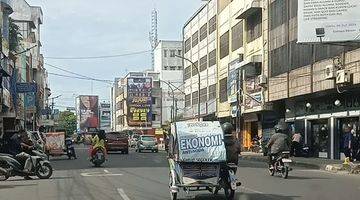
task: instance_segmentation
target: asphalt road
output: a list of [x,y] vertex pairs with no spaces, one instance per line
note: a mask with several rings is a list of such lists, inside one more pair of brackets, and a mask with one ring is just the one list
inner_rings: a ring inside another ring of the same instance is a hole
[[[25,181],[21,177],[16,177],[4,182],[0,182],[0,200],[20,200],[24,199],[29,200],[163,200],[170,199],[168,189],[168,169],[165,152],[153,153],[136,153],[132,150],[129,155],[117,154],[111,154],[108,161],[102,168],[93,168],[87,158],[87,152],[85,148],[77,149],[79,159],[75,160],[68,160],[65,158],[52,158],[51,161],[55,169],[53,177],[49,180],[35,180]],[[238,171],[239,178],[243,184],[238,190],[235,199],[244,200],[296,200],[300,199],[313,200],[321,199],[334,200],[342,199],[351,200],[360,199],[360,176],[340,175],[332,174],[323,171],[295,168],[290,174],[289,179],[284,180],[279,177],[270,177],[267,172],[264,163],[255,162],[241,161],[240,167]],[[207,192],[182,194],[180,199],[213,200],[221,200],[226,198],[222,195],[213,196]]]

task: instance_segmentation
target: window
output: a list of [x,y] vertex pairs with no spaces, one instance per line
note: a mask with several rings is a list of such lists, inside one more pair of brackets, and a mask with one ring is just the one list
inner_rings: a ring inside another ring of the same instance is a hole
[[227,101],[228,100],[227,89],[227,78],[224,78],[220,80],[219,85],[220,83],[219,94],[219,99],[220,103],[223,103]]
[[198,31],[196,31],[192,36],[192,47],[196,46],[198,43]]
[[231,39],[232,37],[232,48],[231,46],[232,51],[234,51],[238,49],[243,46],[243,21],[241,21],[233,27],[232,28]]
[[188,38],[185,42],[185,53],[187,53],[191,48],[191,38]]
[[164,50],[164,57],[167,57],[167,50]]
[[210,85],[209,88],[209,100],[216,99],[216,84],[212,84],[214,85]]
[[227,32],[223,34],[220,38],[220,59],[221,59],[227,56],[228,54],[229,56],[229,31],[227,31]]
[[209,28],[208,26],[209,30],[209,35],[215,31],[216,29],[216,15],[210,19],[209,22]]
[[216,49],[215,49],[209,53],[209,67],[210,67],[216,64]]
[[270,65],[271,77],[279,75],[287,71],[288,69],[288,54],[287,45],[283,45],[283,46],[273,50],[273,51],[270,52]]
[[182,66],[178,66],[178,70],[182,70]]
[[176,70],[176,66],[170,66],[170,70]]
[[194,67],[192,64],[192,76],[194,76],[198,74],[198,68],[197,70],[198,66],[198,61],[197,61],[193,63],[196,65]]
[[285,23],[287,19],[287,13],[286,0],[277,0],[270,4],[270,29],[272,30],[281,25]]
[[187,94],[189,95],[185,95],[185,107],[190,107],[191,105],[191,94]]
[[192,93],[192,105],[198,104],[198,91],[196,91]]
[[156,114],[152,114],[152,121],[156,121]]
[[249,42],[253,41],[258,38],[262,35],[262,13],[260,12],[258,12],[254,14],[246,20],[247,28],[247,42]]
[[200,103],[203,103],[207,101],[207,88],[204,88],[200,90]]
[[168,70],[168,66],[164,66],[164,70]]
[[152,104],[155,105],[156,103],[156,99],[157,98],[153,97],[150,99],[152,100]]
[[184,80],[186,80],[190,78],[191,78],[191,66],[189,66],[185,68],[184,76]]
[[170,50],[170,57],[175,57],[176,51],[177,50]]
[[200,72],[206,70],[207,68],[207,55],[206,55],[200,59],[200,70],[199,68]]
[[205,23],[200,29],[200,41],[204,40],[207,36],[207,23]]
[[182,55],[182,51],[180,50],[178,50],[178,55],[181,56]]

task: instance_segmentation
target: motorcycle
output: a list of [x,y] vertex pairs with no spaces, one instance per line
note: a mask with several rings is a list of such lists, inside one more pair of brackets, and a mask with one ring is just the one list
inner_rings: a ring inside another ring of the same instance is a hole
[[93,154],[92,154],[90,162],[91,161],[95,167],[99,167],[104,163],[106,159],[105,158],[105,149],[100,147],[97,147],[97,148],[93,150]]
[[229,199],[233,199],[235,195],[236,188],[241,185],[241,182],[238,182],[238,180],[236,174],[237,169],[237,165],[230,163],[226,165],[221,166],[219,181],[219,186],[214,188],[213,189],[213,194],[217,196],[218,192],[221,188],[224,189],[226,198]]
[[67,155],[69,160],[73,157],[75,159],[77,159],[74,146],[73,145],[73,140],[71,138],[67,138],[65,139],[66,151],[66,155]]
[[30,172],[24,172],[24,167],[14,156],[7,154],[0,154],[0,169],[4,169],[0,171],[0,181],[4,181],[8,179],[9,177],[18,176],[27,177],[32,176],[36,176],[41,179],[48,179],[52,176],[53,170],[53,169],[49,161],[43,156],[36,156],[41,154],[37,151],[36,150],[32,150],[30,157],[31,164],[31,168]]
[[272,159],[274,164],[273,165],[272,167],[270,164],[268,169],[271,176],[274,176],[276,172],[276,174],[279,174],[283,177],[281,178],[287,179],[288,177],[288,172],[292,170],[290,167],[290,163],[292,163],[292,161],[290,158],[290,152],[288,151],[283,151],[280,156],[273,156]]

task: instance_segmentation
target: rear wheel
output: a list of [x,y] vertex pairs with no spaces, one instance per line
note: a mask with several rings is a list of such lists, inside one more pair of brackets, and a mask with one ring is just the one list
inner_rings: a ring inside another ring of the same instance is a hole
[[285,166],[282,171],[282,178],[287,179],[288,178],[288,174],[289,170],[288,166]]
[[272,169],[270,164],[268,167],[268,169],[270,176],[274,176],[275,172],[275,168],[273,165]]
[[229,187],[224,188],[225,194],[226,199],[229,200],[233,200],[235,195],[235,190],[231,189],[231,187],[227,186]]
[[9,178],[9,174],[7,170],[2,168],[0,168],[0,181],[5,181]]
[[40,163],[36,169],[36,176],[41,179],[49,179],[51,176],[53,172],[52,166],[48,163],[44,163],[41,165]]

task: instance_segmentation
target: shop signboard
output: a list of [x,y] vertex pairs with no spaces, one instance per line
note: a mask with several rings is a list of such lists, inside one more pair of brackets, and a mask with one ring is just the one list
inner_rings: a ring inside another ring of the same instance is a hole
[[24,83],[16,83],[16,92],[19,93],[30,93],[28,92],[36,93],[37,91],[37,84],[35,83],[30,83],[26,82]]
[[323,42],[331,42],[348,41],[359,40],[360,36],[360,1],[358,0],[298,0],[298,43],[308,43],[321,42],[320,37]]
[[244,96],[245,100],[245,109],[250,109],[261,106],[262,98],[262,94],[261,90],[262,90],[261,86],[259,86],[259,79],[255,77],[250,77],[245,79],[245,92],[248,94]]
[[129,77],[127,80],[127,100],[128,118],[127,116],[128,125],[134,127],[146,127],[152,125],[152,109],[151,111],[152,101],[151,95],[152,87],[152,79],[149,77]]
[[238,70],[240,63],[238,59],[230,63],[229,62],[228,69],[227,88],[228,101],[229,103],[233,103],[237,101],[237,92],[238,88],[237,84],[240,82],[238,81],[239,75],[239,70]]
[[25,108],[26,112],[35,112],[36,108],[35,102],[36,100],[35,93],[25,93],[25,101],[24,99]]

